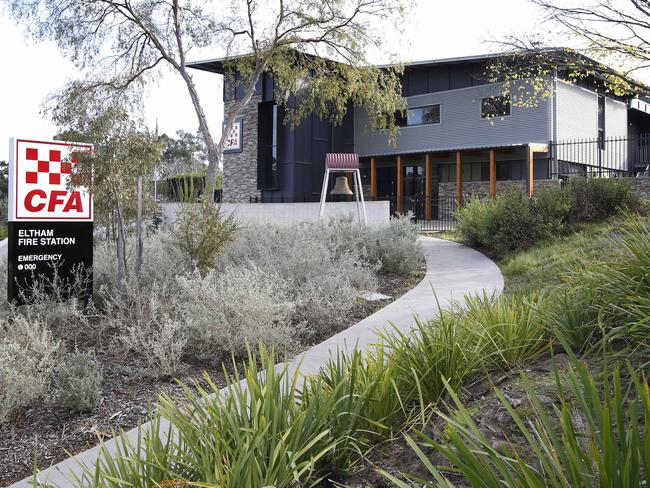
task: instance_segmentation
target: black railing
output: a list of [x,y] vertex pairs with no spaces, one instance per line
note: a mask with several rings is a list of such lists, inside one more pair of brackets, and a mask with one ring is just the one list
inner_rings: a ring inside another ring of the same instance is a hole
[[452,230],[457,225],[456,216],[457,203],[455,196],[440,196],[428,198],[420,195],[414,196],[406,196],[399,199],[395,196],[389,196],[385,198],[377,197],[376,200],[388,200],[390,203],[390,210],[393,215],[401,214],[403,215],[410,214],[413,221],[419,225],[420,231],[426,232],[433,231],[443,231]]
[[625,176],[636,176],[640,174],[648,174],[650,167],[650,134],[641,134],[628,137],[623,136],[617,137],[554,141],[550,142],[551,160],[553,165],[552,176],[564,179],[575,177],[602,177],[607,178]]

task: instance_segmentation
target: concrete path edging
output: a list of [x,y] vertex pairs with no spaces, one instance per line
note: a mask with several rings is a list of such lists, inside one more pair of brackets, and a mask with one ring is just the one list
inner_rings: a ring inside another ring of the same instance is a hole
[[[337,351],[365,350],[377,342],[377,330],[388,330],[391,325],[405,331],[411,329],[415,324],[416,316],[425,321],[434,318],[440,308],[445,310],[468,294],[498,294],[504,289],[503,277],[497,265],[481,253],[457,243],[429,237],[422,237],[421,241],[427,264],[427,274],[421,282],[401,297],[358,323],[300,354],[288,364],[291,373],[300,367],[301,374],[316,374]],[[70,473],[81,473],[80,466],[94,466],[102,446],[96,446],[73,457],[40,472],[38,476],[38,482],[62,488],[74,486],[70,480]],[[9,488],[32,488],[32,476],[9,486]],[[115,449],[115,440],[108,440],[103,445],[112,453]],[[134,429],[124,434],[133,440],[137,439],[138,429]]]

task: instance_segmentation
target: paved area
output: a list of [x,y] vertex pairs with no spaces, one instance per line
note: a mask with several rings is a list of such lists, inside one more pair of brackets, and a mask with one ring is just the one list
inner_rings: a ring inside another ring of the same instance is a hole
[[[427,272],[425,278],[415,287],[397,300],[346,330],[309,349],[290,362],[290,369],[295,370],[300,364],[300,370],[307,374],[317,373],[337,350],[351,350],[355,348],[366,348],[377,342],[376,330],[388,328],[390,323],[403,330],[407,330],[413,326],[417,316],[425,320],[435,317],[439,306],[444,309],[449,307],[453,300],[460,301],[465,294],[500,293],[503,288],[503,277],[497,265],[483,255],[457,243],[423,236],[421,240],[427,263]],[[71,471],[79,472],[79,465],[93,466],[100,447],[95,447],[44,471],[39,476],[39,481],[61,487],[72,486],[67,477]],[[9,488],[27,488],[32,487],[30,478],[14,484]],[[106,445],[109,450],[114,450],[114,441],[107,441]],[[128,437],[135,438],[138,432],[134,430],[127,433]]]

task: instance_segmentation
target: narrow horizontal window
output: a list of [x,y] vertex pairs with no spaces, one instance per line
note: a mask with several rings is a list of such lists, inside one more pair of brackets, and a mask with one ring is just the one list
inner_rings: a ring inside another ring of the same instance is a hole
[[406,119],[397,120],[400,126],[413,126],[435,124],[440,124],[440,105],[438,104],[432,105],[412,108],[408,109]]
[[507,116],[511,115],[511,103],[509,95],[505,95],[501,96],[487,97],[482,99],[481,108],[481,117],[490,119]]

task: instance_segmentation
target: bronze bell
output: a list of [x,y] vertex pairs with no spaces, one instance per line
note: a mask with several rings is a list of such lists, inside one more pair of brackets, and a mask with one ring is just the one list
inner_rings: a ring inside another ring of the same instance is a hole
[[345,176],[338,176],[336,179],[335,185],[333,189],[330,193],[332,195],[347,195],[345,196],[353,195],[353,191],[349,188],[348,183],[348,178]]

